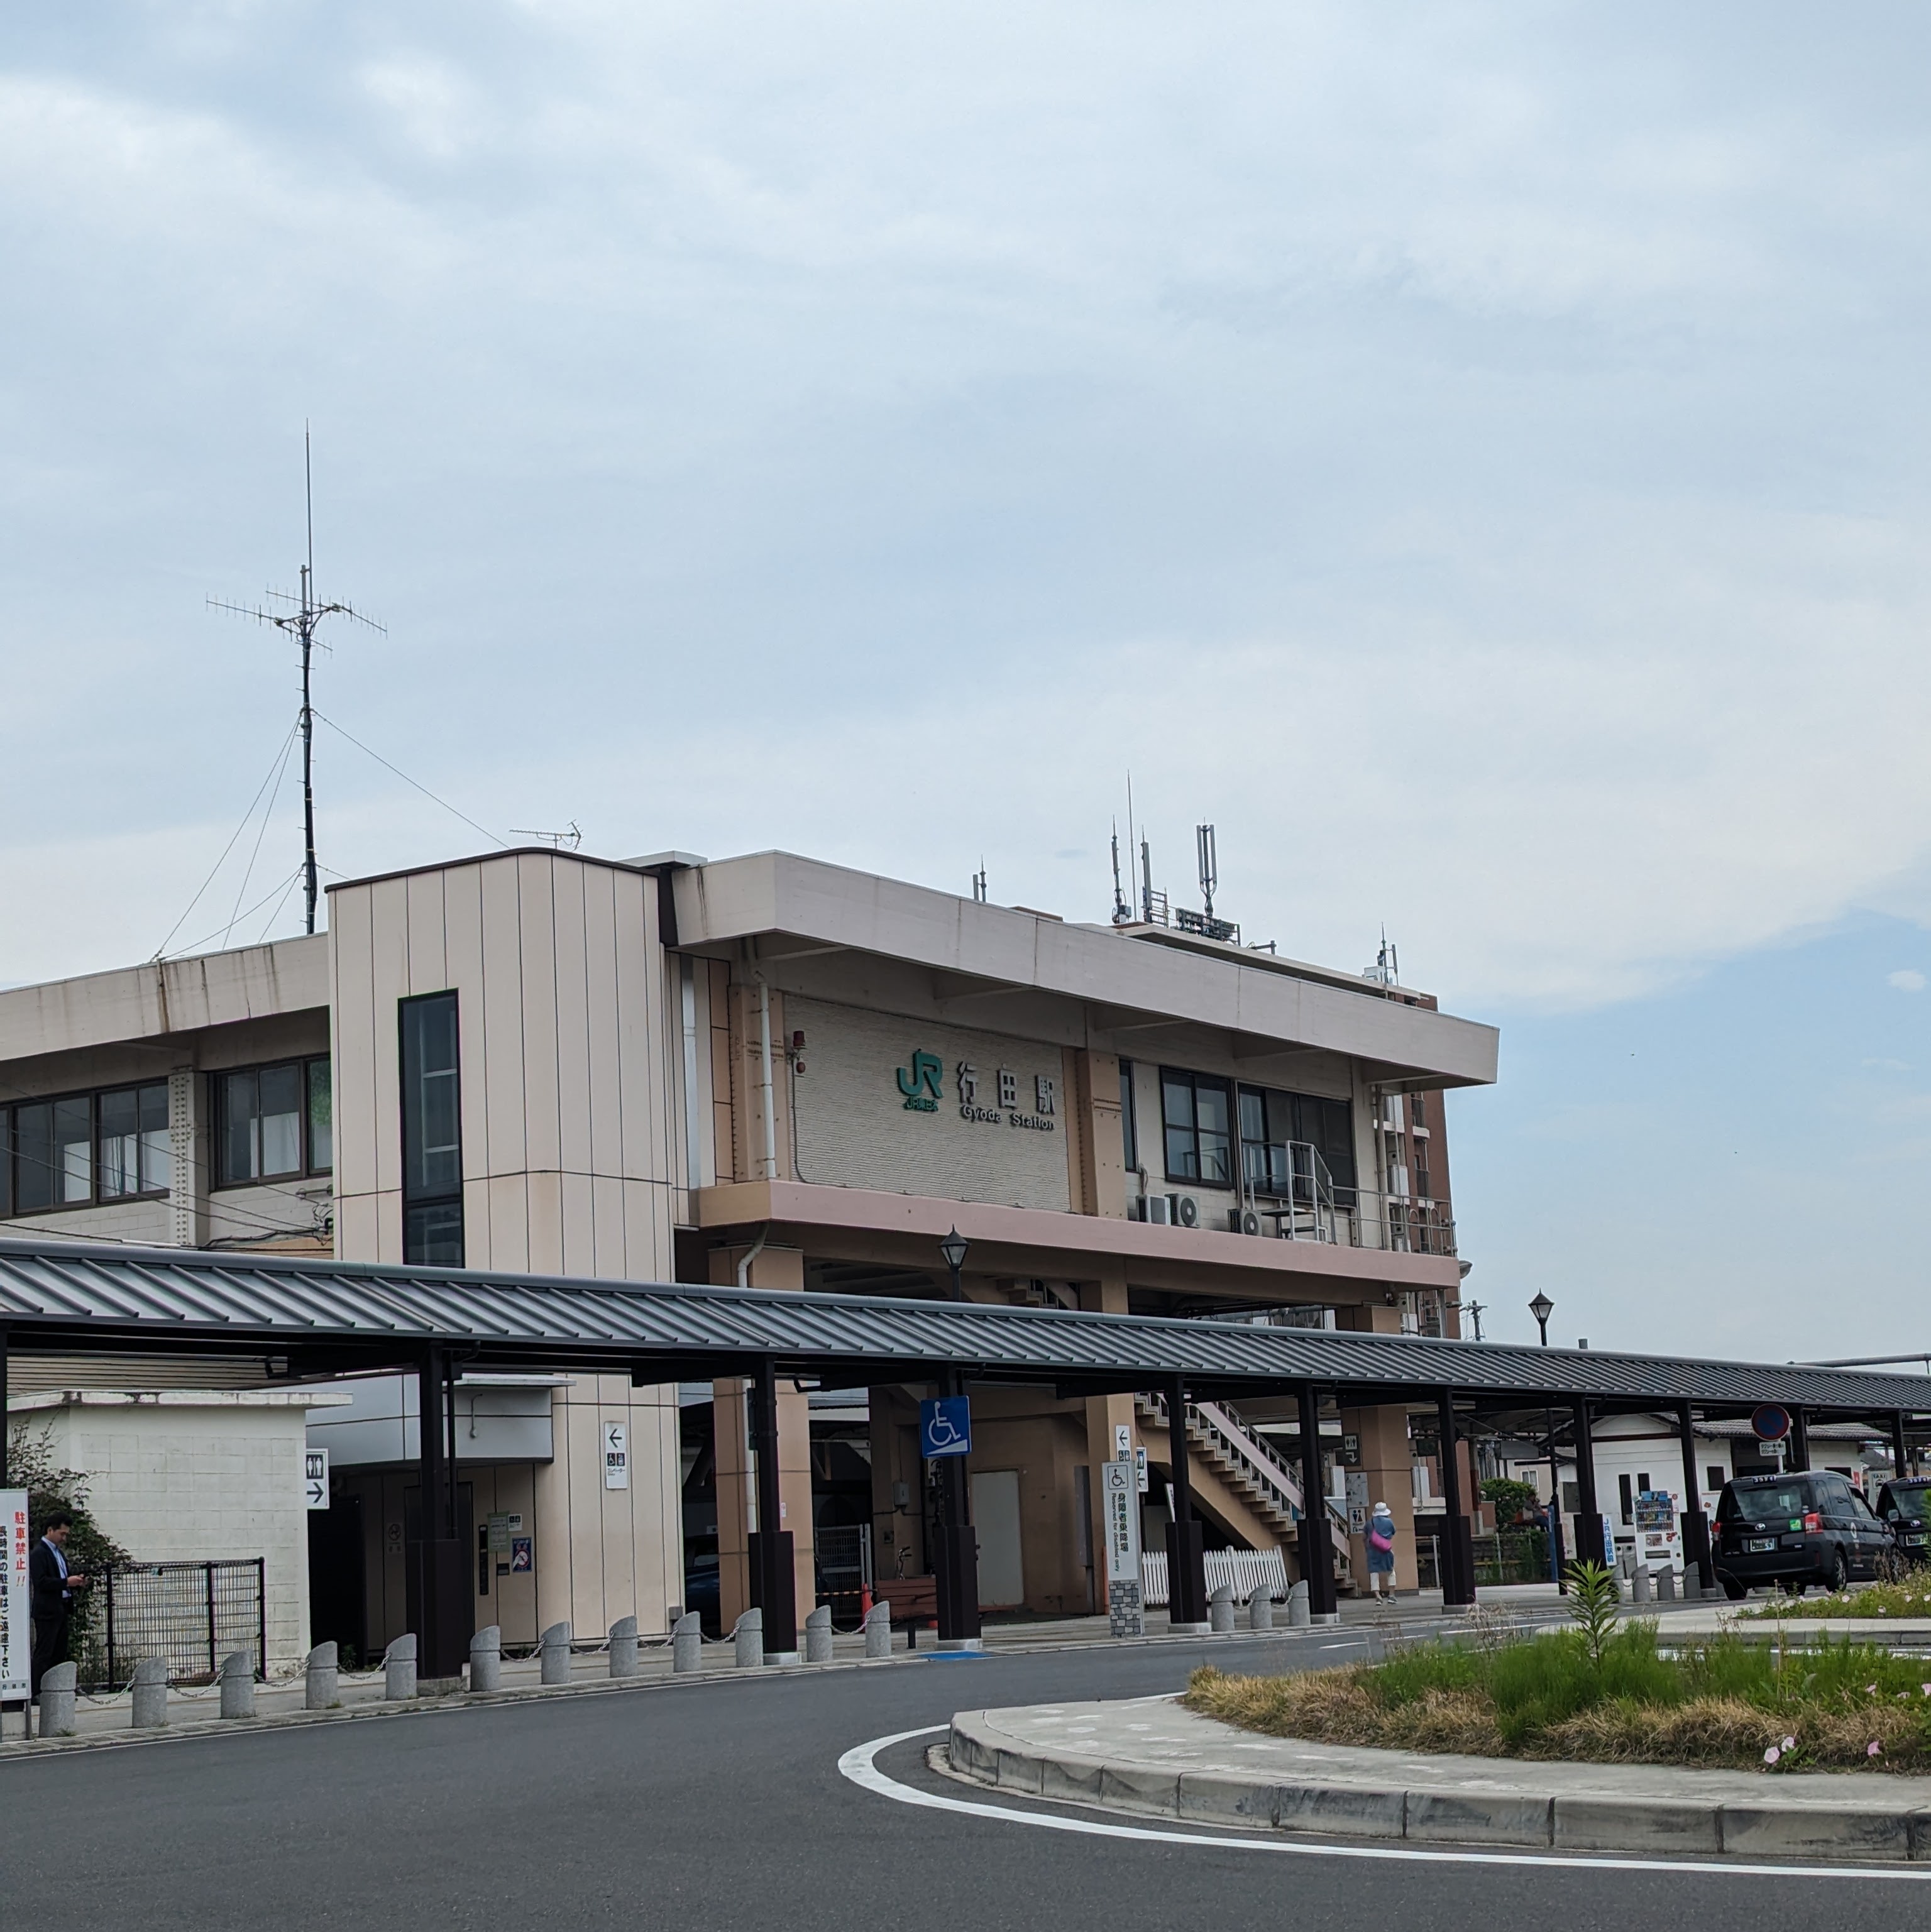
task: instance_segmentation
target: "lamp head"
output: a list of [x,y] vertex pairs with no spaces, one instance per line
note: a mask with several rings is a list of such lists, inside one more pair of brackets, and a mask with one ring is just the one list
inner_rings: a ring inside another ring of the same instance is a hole
[[955,1226],[939,1244],[939,1251],[948,1268],[956,1272],[961,1268],[968,1251],[968,1241],[958,1233]]
[[1539,1292],[1529,1305],[1529,1310],[1539,1325],[1545,1325],[1554,1308],[1554,1302],[1545,1294]]

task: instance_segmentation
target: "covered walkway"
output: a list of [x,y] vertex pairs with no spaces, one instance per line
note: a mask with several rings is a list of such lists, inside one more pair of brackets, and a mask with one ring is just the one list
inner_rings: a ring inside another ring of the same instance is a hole
[[[1450,1605],[1473,1600],[1468,1509],[1455,1444],[1470,1418],[1562,1409],[1577,1432],[1582,1546],[1600,1546],[1602,1525],[1588,1448],[1593,1420],[1627,1410],[1674,1414],[1680,1429],[1688,1496],[1697,1496],[1693,1424],[1776,1403],[1792,1416],[1792,1462],[1803,1467],[1809,1419],[1853,1419],[1884,1427],[1903,1465],[1912,1432],[1931,1412],[1931,1377],[1792,1364],[1755,1364],[1027,1307],[676,1284],[637,1284],[240,1253],[0,1242],[0,1406],[11,1356],[203,1365],[233,1386],[269,1386],[349,1374],[404,1370],[419,1378],[422,1484],[429,1532],[410,1550],[425,1676],[455,1676],[467,1650],[466,1553],[456,1534],[453,1384],[460,1372],[480,1369],[623,1372],[638,1386],[740,1376],[753,1382],[761,1522],[779,1522],[776,1389],[781,1377],[814,1377],[832,1384],[1043,1384],[1068,1397],[1143,1391],[1162,1396],[1174,1433],[1175,1516],[1168,1532],[1175,1625],[1206,1621],[1201,1532],[1188,1502],[1184,1416],[1188,1400],[1287,1398],[1298,1408],[1304,1495],[1323,1495],[1319,1428],[1323,1404],[1433,1406],[1437,1418],[1449,1531],[1443,1582]],[[941,1640],[968,1642],[979,1634],[974,1544],[961,1505],[935,1545]],[[790,1534],[772,1531],[754,1538],[753,1582],[771,1650],[796,1647]],[[1311,1513],[1299,1524],[1301,1560],[1316,1616],[1337,1614],[1333,1561],[1324,1526]],[[1686,1552],[1712,1586],[1707,1521],[1694,1510],[1683,1517]]]

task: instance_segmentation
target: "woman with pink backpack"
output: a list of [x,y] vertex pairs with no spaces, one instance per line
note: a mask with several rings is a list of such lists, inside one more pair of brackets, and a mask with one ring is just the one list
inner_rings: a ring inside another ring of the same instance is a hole
[[1377,1597],[1385,1592],[1391,1599],[1394,1594],[1393,1573],[1395,1568],[1394,1541],[1396,1526],[1386,1501],[1375,1503],[1366,1531],[1368,1580],[1369,1594]]

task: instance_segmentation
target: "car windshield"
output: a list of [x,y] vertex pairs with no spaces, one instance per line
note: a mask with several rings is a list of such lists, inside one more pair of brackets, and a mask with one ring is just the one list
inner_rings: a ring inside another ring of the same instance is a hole
[[1887,1511],[1893,1509],[1905,1520],[1922,1523],[1931,1520],[1931,1489],[1920,1487],[1895,1487],[1890,1490],[1886,1505]]
[[1798,1518],[1815,1508],[1810,1484],[1800,1478],[1758,1484],[1733,1485],[1725,1490],[1719,1506],[1719,1520],[1767,1522]]

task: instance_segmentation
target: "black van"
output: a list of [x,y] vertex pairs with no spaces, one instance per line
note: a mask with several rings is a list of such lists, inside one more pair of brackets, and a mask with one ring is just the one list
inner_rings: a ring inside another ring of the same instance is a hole
[[1812,1583],[1839,1591],[1853,1579],[1870,1579],[1889,1574],[1895,1548],[1890,1531],[1872,1511],[1846,1478],[1831,1471],[1811,1471],[1734,1479],[1723,1488],[1716,1516],[1716,1569],[1727,1597],[1740,1599],[1752,1586],[1780,1586],[1801,1592]]
[[1876,1514],[1892,1529],[1899,1556],[1905,1564],[1918,1565],[1931,1560],[1931,1477],[1894,1480],[1884,1485],[1877,1500]]

